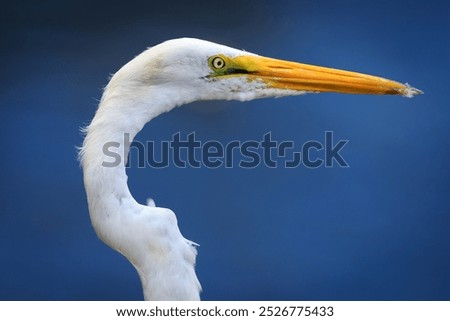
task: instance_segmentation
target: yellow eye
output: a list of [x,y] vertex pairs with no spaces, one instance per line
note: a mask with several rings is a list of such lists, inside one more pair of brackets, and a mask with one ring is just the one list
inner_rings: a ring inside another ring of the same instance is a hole
[[210,64],[213,69],[218,69],[216,70],[223,69],[225,66],[225,61],[222,57],[218,56],[214,56],[216,57],[212,57],[210,61]]

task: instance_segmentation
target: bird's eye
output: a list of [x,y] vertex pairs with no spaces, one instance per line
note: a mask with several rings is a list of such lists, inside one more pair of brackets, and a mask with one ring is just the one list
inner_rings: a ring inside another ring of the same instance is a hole
[[225,66],[225,61],[222,57],[218,56],[214,56],[216,57],[212,57],[210,60],[211,67],[214,69],[223,69]]

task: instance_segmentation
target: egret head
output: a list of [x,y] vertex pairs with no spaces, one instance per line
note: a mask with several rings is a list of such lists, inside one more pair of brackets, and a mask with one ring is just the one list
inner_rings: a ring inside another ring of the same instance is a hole
[[[184,38],[164,42],[145,51],[121,68],[111,79],[105,90],[94,118],[86,130],[86,136],[80,152],[92,223],[99,237],[107,244],[126,256],[138,270],[143,286],[145,299],[170,300],[199,300],[200,285],[194,271],[196,252],[191,242],[186,240],[179,231],[174,213],[165,208],[139,205],[132,196],[127,185],[127,178],[125,165],[131,142],[147,122],[161,114],[183,104],[199,100],[233,99],[248,100],[257,98],[296,95],[308,92],[332,92],[370,94],[390,94],[408,96],[419,94],[418,90],[391,80],[357,73],[262,57],[254,54],[201,40]],[[119,162],[114,161],[115,165],[111,165],[111,155],[118,155]],[[108,147],[114,147],[114,153]]]
[[122,73],[133,80],[139,80],[134,82],[146,86],[156,86],[168,95],[176,95],[184,98],[179,104],[197,100],[211,100],[224,99],[249,100],[257,98],[297,95],[310,92],[331,92],[361,94],[400,95],[411,97],[422,92],[417,89],[388,79],[359,73],[263,57],[255,54],[202,40],[189,38],[183,38],[167,41],[149,49],[124,66]]

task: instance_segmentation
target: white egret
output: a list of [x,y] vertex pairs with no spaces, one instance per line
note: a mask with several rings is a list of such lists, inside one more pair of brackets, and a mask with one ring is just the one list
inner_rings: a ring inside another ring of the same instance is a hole
[[[157,207],[151,202],[147,205],[139,204],[132,196],[127,185],[125,166],[130,144],[124,138],[127,133],[132,140],[147,122],[159,115],[181,105],[199,100],[237,100],[244,101],[258,98],[297,95],[309,92],[334,92],[368,94],[390,94],[411,97],[422,92],[417,89],[386,79],[358,73],[268,58],[199,39],[183,38],[164,42],[145,51],[123,66],[111,79],[105,89],[95,116],[88,127],[80,155],[91,220],[98,237],[111,247],[124,255],[136,268],[143,286],[144,298],[148,300],[199,300],[201,287],[194,270],[196,255],[195,243],[185,239],[180,232],[175,214],[169,209]],[[104,165],[111,162],[104,152],[104,145],[114,141],[124,147],[116,149],[120,155],[120,164],[113,167]]]

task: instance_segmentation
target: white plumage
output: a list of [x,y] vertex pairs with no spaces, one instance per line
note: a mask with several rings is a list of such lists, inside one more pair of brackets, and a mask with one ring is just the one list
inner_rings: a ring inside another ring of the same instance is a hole
[[[258,98],[301,94],[306,92],[331,91],[357,93],[414,95],[421,92],[417,89],[381,78],[337,70],[294,63],[262,57],[243,51],[197,39],[185,38],[165,42],[147,50],[122,67],[111,79],[105,90],[94,118],[86,130],[86,135],[80,154],[91,220],[97,234],[105,243],[125,256],[138,271],[146,300],[199,300],[201,287],[194,270],[196,254],[194,243],[185,239],[180,232],[175,214],[169,209],[156,207],[152,199],[145,205],[138,204],[128,190],[125,164],[129,148],[125,133],[132,140],[145,124],[155,117],[178,106],[198,100],[234,99],[243,101]],[[120,163],[115,166],[108,166],[111,162],[104,150],[106,144],[111,142],[119,143]]]

